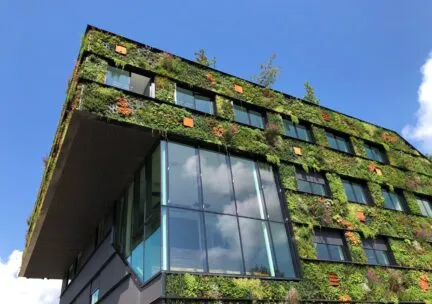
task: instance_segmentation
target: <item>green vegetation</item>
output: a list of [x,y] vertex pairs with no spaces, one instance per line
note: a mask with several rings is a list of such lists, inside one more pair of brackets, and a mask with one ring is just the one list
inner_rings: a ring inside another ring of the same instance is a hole
[[216,64],[216,57],[214,57],[211,59],[210,60],[206,54],[204,49],[199,49],[198,51],[194,53],[195,57],[195,61],[205,66],[215,68]]
[[315,92],[313,88],[309,82],[307,80],[304,85],[305,91],[306,93],[303,99],[312,103],[319,104],[319,99],[316,97]]
[[260,67],[260,73],[252,77],[253,81],[254,81],[258,84],[267,88],[269,88],[275,83],[280,72],[280,67],[275,66],[274,67],[273,62],[276,57],[276,54],[272,54],[266,64],[261,64]]

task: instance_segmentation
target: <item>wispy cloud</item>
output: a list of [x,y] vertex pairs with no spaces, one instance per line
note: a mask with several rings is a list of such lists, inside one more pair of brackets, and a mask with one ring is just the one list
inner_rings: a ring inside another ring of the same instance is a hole
[[22,251],[14,250],[9,257],[7,261],[0,260],[0,303],[16,304],[20,304],[24,303],[29,304],[56,304],[59,302],[59,298],[61,285],[61,281],[56,280],[27,279],[18,277],[18,273],[21,265],[22,255]]
[[416,113],[416,122],[415,126],[408,125],[403,128],[402,133],[405,137],[419,142],[422,150],[427,153],[432,153],[432,51],[428,57],[424,65],[421,67],[421,71],[423,78],[418,90],[418,94],[419,108]]

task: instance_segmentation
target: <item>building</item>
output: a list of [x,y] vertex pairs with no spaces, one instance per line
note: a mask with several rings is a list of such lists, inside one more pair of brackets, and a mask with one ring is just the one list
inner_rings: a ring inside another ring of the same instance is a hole
[[287,302],[422,302],[432,299],[432,164],[397,133],[338,112],[250,82],[105,31],[89,26],[84,38],[29,226],[20,276],[31,278],[64,279],[60,304],[113,303]]

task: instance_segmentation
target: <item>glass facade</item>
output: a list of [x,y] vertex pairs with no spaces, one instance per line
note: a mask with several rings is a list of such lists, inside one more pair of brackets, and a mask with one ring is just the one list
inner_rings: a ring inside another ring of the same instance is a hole
[[342,182],[347,196],[349,201],[354,202],[363,203],[361,204],[366,204],[370,203],[372,199],[371,198],[370,194],[366,186],[362,184],[348,180],[342,179]]
[[325,196],[329,196],[329,191],[326,180],[322,174],[317,172],[307,172],[297,167],[296,169],[297,189],[300,191],[318,195]]
[[344,243],[342,235],[340,232],[327,230],[317,230],[313,236],[313,240],[317,255],[318,259],[326,260],[341,261],[347,260],[346,247]]
[[391,191],[386,189],[382,189],[382,191],[384,199],[384,207],[386,208],[395,210],[400,211],[406,211],[407,209],[407,205],[403,195],[401,192]]
[[374,239],[363,239],[362,241],[364,249],[368,259],[368,264],[379,265],[387,265],[394,264],[388,248],[386,240],[383,238],[378,238]]
[[235,121],[241,123],[263,129],[264,127],[264,119],[262,113],[252,110],[240,105],[236,104],[235,103],[233,107],[234,111],[234,117]]
[[131,267],[142,280],[146,281],[161,270],[189,272],[261,276],[292,278],[296,276],[293,260],[290,240],[288,236],[279,193],[280,189],[276,181],[272,166],[240,157],[176,143],[163,141],[146,160],[142,169],[136,174],[133,182],[117,202],[116,221],[116,243]]
[[214,104],[211,98],[204,96],[190,90],[178,87],[176,89],[176,104],[203,112],[210,114],[214,114]]
[[352,153],[352,148],[349,139],[331,132],[327,131],[326,134],[327,139],[329,147],[340,151],[348,153]]
[[383,149],[382,148],[371,144],[365,143],[364,145],[366,152],[367,158],[383,163],[386,163],[387,161],[386,155]]
[[283,120],[284,126],[284,131],[285,135],[291,137],[310,142],[313,142],[313,139],[311,131],[309,127],[305,125],[298,123],[300,124],[295,124],[292,122],[286,119]]

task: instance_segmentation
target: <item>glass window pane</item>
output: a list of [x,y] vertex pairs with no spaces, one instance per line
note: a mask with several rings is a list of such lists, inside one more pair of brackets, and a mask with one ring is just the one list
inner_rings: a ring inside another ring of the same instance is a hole
[[429,216],[424,205],[422,200],[417,199],[417,202],[420,209],[422,215],[427,216]]
[[368,202],[367,196],[364,188],[362,185],[354,183],[352,183],[352,186],[354,190],[355,195],[357,200],[356,200],[357,202],[366,203]]
[[134,73],[131,73],[130,86],[130,90],[136,93],[143,94],[147,92],[147,96],[149,91],[148,87],[150,86],[150,78],[145,76]]
[[349,201],[356,201],[356,199],[353,188],[352,187],[350,182],[346,181],[343,180],[343,187],[344,185],[345,192],[347,196]]
[[297,136],[296,132],[295,127],[291,121],[285,120],[284,119],[285,135],[286,135],[290,137],[297,138]]
[[375,157],[374,153],[371,148],[367,145],[365,145],[366,155],[367,153],[367,158],[371,159],[375,159]]
[[375,160],[382,162],[385,162],[384,156],[382,151],[377,148],[373,148],[375,156]]
[[298,190],[303,192],[312,193],[311,183],[302,180],[298,180],[297,182],[297,186]]
[[238,274],[242,273],[243,264],[239,236],[238,225],[236,217],[227,215],[219,215],[206,213],[205,216],[206,236],[206,240],[208,255],[209,271],[215,273],[221,273]]
[[385,190],[383,190],[382,193],[383,193],[384,201],[384,207],[390,209],[395,209],[394,206],[392,199],[389,192]]
[[96,289],[91,296],[91,304],[95,304],[99,299],[99,289]]
[[265,276],[269,276],[273,271],[272,257],[270,252],[270,248],[268,230],[268,225],[264,221],[244,218],[239,218],[240,224],[240,229],[243,248],[246,270],[246,274],[250,275]]
[[169,230],[170,267],[171,270],[178,271],[203,272],[205,263],[205,252],[203,238],[203,231],[202,216],[201,212],[183,210],[174,208],[169,208],[169,218],[168,222]]
[[393,192],[390,192],[389,194],[392,200],[394,206],[394,210],[403,211],[404,207],[403,206],[403,200],[402,196],[397,193]]
[[368,263],[371,264],[378,264],[378,261],[377,260],[373,249],[365,249],[365,253],[366,253],[368,259]]
[[389,260],[386,251],[376,250],[375,252],[377,259],[378,264],[383,265],[389,265]]
[[160,213],[159,209],[156,209],[145,225],[144,253],[144,281],[146,281],[161,270],[161,236],[160,217]]
[[343,250],[341,246],[335,245],[327,245],[330,253],[330,257],[332,259],[330,260],[341,261],[345,260]]
[[283,219],[280,200],[278,191],[274,177],[273,169],[270,165],[259,163],[260,173],[263,190],[268,217],[273,220],[282,221]]
[[325,187],[321,184],[311,183],[312,191],[312,193],[323,196],[327,195],[326,194],[326,192]]
[[118,68],[108,66],[107,71],[106,84],[117,87],[122,89],[129,90],[130,80],[129,72]]
[[330,260],[330,257],[328,252],[327,245],[325,244],[319,243],[315,243],[315,246],[318,260],[319,259]]
[[275,271],[276,276],[281,277],[295,277],[294,267],[293,263],[286,229],[284,224],[271,222],[270,224],[275,253],[277,263]]
[[234,187],[237,209],[239,215],[262,218],[264,218],[264,212],[257,170],[254,162],[246,159],[231,156],[231,163],[234,182]]
[[202,180],[202,190],[205,209],[222,213],[235,214],[235,205],[232,190],[232,180],[227,163],[227,156],[223,154],[200,149],[201,172]]
[[194,99],[193,92],[185,89],[178,87],[176,89],[176,104],[186,107],[194,109],[195,107],[194,103]]
[[347,152],[347,153],[350,152],[349,146],[347,141],[344,138],[340,137],[336,137],[337,145],[338,145],[338,149],[342,151]]
[[207,113],[212,114],[214,113],[214,108],[213,103],[211,99],[207,97],[198,95],[195,95],[196,109],[197,110]]
[[241,106],[237,105],[234,105],[234,107],[235,121],[249,125],[249,117],[247,112],[245,108]]
[[307,141],[311,141],[311,139],[309,133],[309,132],[306,126],[301,125],[297,125],[296,127],[298,135],[298,138]]
[[195,149],[187,146],[169,142],[168,145],[168,160],[169,164],[168,191],[169,204],[186,206],[192,208],[200,208],[198,193],[198,159]]
[[250,110],[249,112],[250,122],[251,125],[260,128],[264,128],[264,121],[262,116],[261,113],[254,111]]
[[333,148],[334,149],[338,149],[338,146],[335,138],[334,135],[328,132],[327,133],[327,138],[329,147]]

